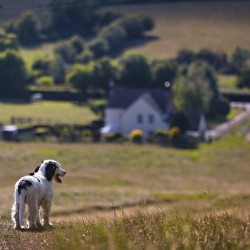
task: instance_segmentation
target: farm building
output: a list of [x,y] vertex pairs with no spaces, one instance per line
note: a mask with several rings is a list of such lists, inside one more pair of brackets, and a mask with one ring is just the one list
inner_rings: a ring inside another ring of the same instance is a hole
[[116,132],[120,132],[127,137],[133,129],[139,129],[143,131],[145,136],[147,136],[155,130],[158,129],[169,129],[169,125],[170,119],[174,112],[174,106],[172,100],[171,94],[169,91],[160,89],[143,89],[121,88],[116,87],[111,89],[109,95],[108,103],[105,112],[105,126],[102,131],[103,133]]

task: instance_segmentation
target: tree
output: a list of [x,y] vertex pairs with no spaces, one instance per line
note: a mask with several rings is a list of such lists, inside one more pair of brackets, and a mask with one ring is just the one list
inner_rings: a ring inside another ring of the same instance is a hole
[[247,87],[245,88],[250,88],[250,67],[249,67],[242,69],[239,74],[237,83],[237,87],[242,88]]
[[16,21],[15,26],[15,32],[17,33],[19,41],[22,42],[28,43],[33,42],[38,40],[39,34],[40,22],[37,16],[34,12],[28,11],[30,12],[25,12],[21,17],[21,18]]
[[102,38],[96,38],[95,40],[91,42],[90,46],[89,46],[91,51],[92,51],[95,57],[95,58],[99,58],[103,56],[108,54],[110,52],[110,48],[109,44],[107,40]]
[[8,49],[17,50],[18,50],[18,43],[16,35],[12,33],[6,33],[1,27],[0,30],[0,51],[4,51]]
[[79,33],[82,34],[90,32],[93,26],[94,22],[94,16],[95,0],[80,0],[82,1],[76,0],[49,0],[49,7],[52,15],[51,22],[51,29],[56,31],[59,34],[67,37],[75,33]]
[[178,73],[178,69],[176,63],[169,61],[164,61],[157,64],[156,65],[153,69],[153,78],[154,86],[160,87],[164,87],[164,83],[167,81],[171,83],[173,83],[174,82],[176,78]]
[[71,83],[75,88],[79,90],[83,93],[86,93],[90,86],[93,81],[92,78],[92,74],[94,66],[94,64],[93,62],[86,65],[82,65],[78,64],[74,65],[71,71],[67,74],[66,79],[67,83]]
[[238,71],[244,67],[245,67],[247,61],[249,57],[249,51],[247,49],[237,46],[232,52],[230,56],[230,60],[235,66]]
[[122,60],[120,61],[121,67],[120,80],[120,84],[127,87],[151,87],[152,85],[152,76],[151,69],[148,62],[146,57],[142,55],[138,54],[131,54],[133,55],[129,55]]
[[213,101],[218,99],[218,95],[217,82],[214,70],[210,66],[203,62],[197,62],[190,65],[187,71],[186,75],[181,75],[176,82],[173,87],[174,102],[178,111],[182,112],[191,111],[197,111],[206,113],[210,112],[211,105]]
[[127,34],[123,27],[117,24],[112,24],[102,29],[99,36],[101,38],[107,40],[109,47],[110,52],[111,50],[114,51],[122,47],[126,38],[127,38]]
[[95,63],[92,74],[93,82],[94,87],[100,89],[104,90],[105,94],[106,92],[106,95],[109,89],[109,82],[111,81],[115,81],[117,78],[117,71],[118,71],[117,67],[115,67],[110,58],[103,58],[101,59]]
[[131,38],[137,38],[142,36],[144,32],[153,29],[154,25],[153,19],[150,17],[146,16],[142,14],[134,14],[132,15],[128,15],[124,17],[121,18],[115,22],[116,24],[121,26],[126,32],[128,37]]
[[57,83],[63,83],[65,82],[65,78],[66,64],[64,60],[61,56],[57,56],[54,61],[52,67],[52,77],[54,82]]
[[0,80],[1,78],[0,85],[1,91],[13,91],[17,92],[20,91],[25,90],[26,85],[27,73],[25,67],[24,62],[18,53],[13,51],[6,50],[5,52],[1,53],[0,54]]

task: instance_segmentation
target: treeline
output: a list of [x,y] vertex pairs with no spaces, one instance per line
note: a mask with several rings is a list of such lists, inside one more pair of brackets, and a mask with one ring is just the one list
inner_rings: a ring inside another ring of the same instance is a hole
[[[36,13],[31,11],[23,13],[21,17],[17,20],[8,22],[3,26],[7,33],[13,33],[17,35],[18,41],[22,44],[30,44],[47,41],[52,41],[64,38],[68,38],[73,35],[77,34],[83,37],[92,37],[97,35],[101,32],[104,39],[110,42],[110,47],[114,45],[114,41],[112,44],[113,36],[116,35],[121,40],[126,37],[131,38],[141,36],[144,31],[152,29],[154,25],[151,18],[144,16],[134,16],[130,18],[124,16],[119,13],[107,10],[102,10],[97,2],[93,0],[49,0],[47,11],[43,15],[38,17]],[[110,24],[112,24],[112,26],[103,30],[102,29]],[[115,20],[117,20],[117,23],[113,23]]]

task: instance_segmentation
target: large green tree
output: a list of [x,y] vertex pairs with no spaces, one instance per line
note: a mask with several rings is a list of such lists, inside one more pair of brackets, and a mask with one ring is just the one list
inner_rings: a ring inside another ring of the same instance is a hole
[[151,87],[152,85],[152,75],[151,68],[146,57],[142,55],[138,54],[131,54],[122,59],[120,63],[121,63],[120,84],[127,87]]
[[58,33],[65,36],[68,36],[75,33],[84,33],[89,32],[92,28],[94,24],[94,20],[95,0],[84,0],[78,1],[80,0],[49,0],[49,5],[51,13],[51,28]]
[[93,84],[95,88],[103,90],[107,95],[107,93],[111,84],[117,80],[117,74],[118,70],[117,68],[112,62],[110,58],[102,58],[95,63],[92,74]]
[[173,87],[173,91],[174,101],[176,107],[178,111],[184,112],[189,111],[197,111],[202,112],[206,114],[213,115],[226,115],[229,111],[229,107],[228,102],[221,97],[218,91],[217,84],[216,74],[213,68],[207,64],[203,62],[195,62],[190,65],[184,73],[180,75]]
[[38,40],[40,29],[40,22],[37,16],[34,12],[30,11],[22,14],[21,18],[16,21],[14,25],[14,29],[15,33],[17,33],[19,41],[22,42],[34,42]]
[[86,65],[77,64],[73,66],[72,70],[67,74],[66,79],[67,82],[72,84],[75,88],[79,90],[84,94],[85,94],[90,87],[92,82],[93,82],[92,74],[94,66],[94,64],[93,62]]
[[176,63],[169,61],[164,61],[157,64],[153,67],[153,78],[154,86],[159,87],[164,87],[164,83],[167,82],[173,83],[175,80],[177,76],[178,72],[178,68],[176,64]]
[[23,61],[19,54],[17,52],[8,50],[0,54],[0,89],[3,91],[21,91],[25,89],[26,83],[26,78],[27,76],[25,66]]

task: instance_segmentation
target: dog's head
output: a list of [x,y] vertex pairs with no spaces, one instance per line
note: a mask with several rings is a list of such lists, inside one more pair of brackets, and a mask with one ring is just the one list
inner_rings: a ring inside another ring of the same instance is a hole
[[36,168],[35,172],[41,171],[44,176],[45,176],[48,181],[52,181],[53,180],[58,183],[62,183],[62,180],[59,178],[62,177],[66,174],[66,171],[61,168],[59,163],[57,161],[51,160],[44,160],[40,166]]

